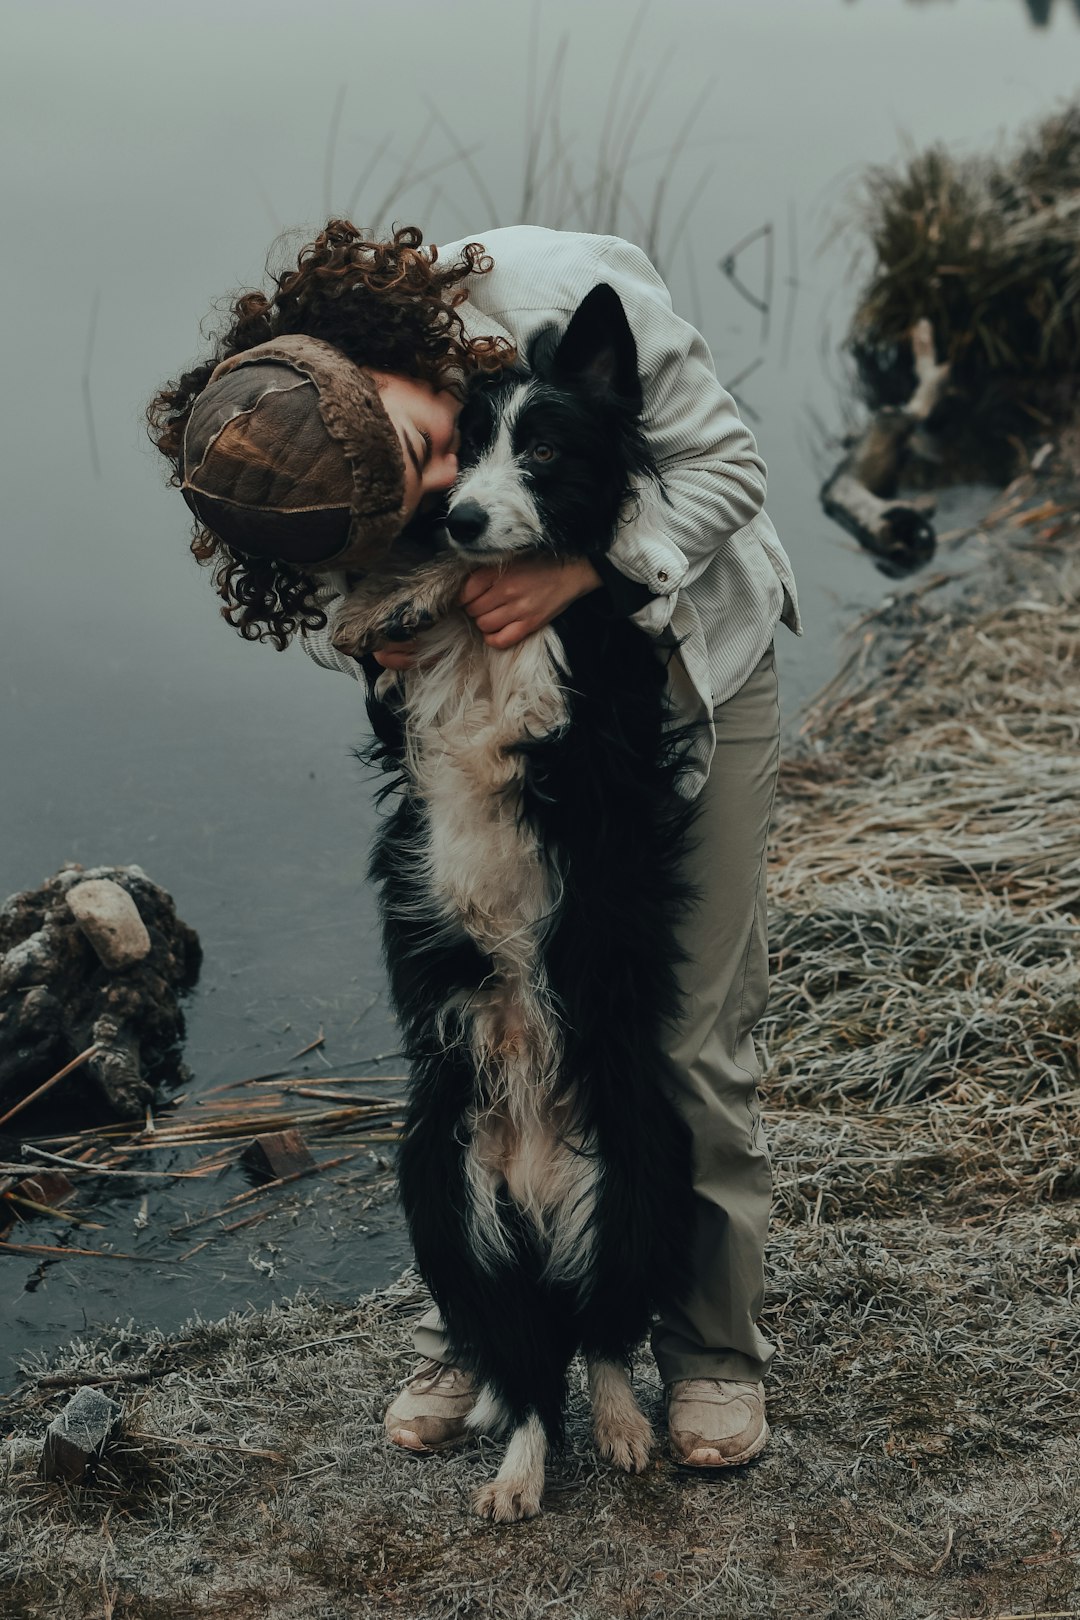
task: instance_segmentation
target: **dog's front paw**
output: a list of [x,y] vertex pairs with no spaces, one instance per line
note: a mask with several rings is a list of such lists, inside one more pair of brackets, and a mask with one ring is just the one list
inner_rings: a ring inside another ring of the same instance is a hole
[[338,612],[332,639],[334,647],[350,656],[361,656],[388,644],[408,642],[435,622],[434,616],[409,596],[398,600],[371,602],[345,600]]
[[489,1484],[479,1489],[474,1496],[474,1509],[479,1516],[497,1523],[519,1522],[537,1516],[541,1510],[542,1491],[520,1480],[510,1481],[497,1478]]
[[354,602],[347,597],[337,612],[331,639],[333,646],[339,651],[353,657],[359,657],[372,651],[381,644],[385,611],[381,604]]
[[651,1426],[642,1413],[635,1410],[594,1416],[594,1436],[600,1456],[628,1473],[640,1473],[646,1468],[652,1451],[654,1437]]
[[430,627],[435,621],[432,614],[409,600],[401,604],[383,621],[381,628],[382,641],[393,643],[410,641],[423,630]]

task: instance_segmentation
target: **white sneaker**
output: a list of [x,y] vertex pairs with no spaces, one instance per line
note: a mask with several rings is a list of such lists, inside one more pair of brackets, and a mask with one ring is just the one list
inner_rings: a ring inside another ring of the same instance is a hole
[[668,1425],[670,1437],[679,1462],[687,1466],[706,1468],[734,1466],[748,1462],[763,1450],[771,1434],[765,1416],[763,1384],[759,1382],[698,1378],[676,1381],[668,1386]]
[[470,1374],[457,1367],[427,1359],[414,1371],[387,1409],[384,1421],[387,1435],[394,1444],[417,1453],[427,1453],[447,1448],[465,1439],[468,1433],[466,1423],[476,1401],[477,1391]]

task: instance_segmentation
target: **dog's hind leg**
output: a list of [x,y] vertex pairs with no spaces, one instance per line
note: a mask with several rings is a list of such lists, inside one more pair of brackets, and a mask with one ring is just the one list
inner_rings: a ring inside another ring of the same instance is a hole
[[505,1404],[489,1385],[484,1384],[474,1406],[466,1421],[466,1426],[472,1433],[490,1436],[500,1436],[504,1434],[510,1422],[510,1417]]
[[629,1473],[639,1473],[646,1467],[652,1449],[653,1435],[651,1427],[638,1405],[625,1368],[620,1364],[609,1360],[589,1357],[588,1373],[593,1415],[593,1432],[600,1455]]
[[514,1431],[501,1466],[494,1480],[478,1490],[474,1498],[474,1506],[479,1515],[499,1523],[516,1522],[536,1516],[540,1511],[544,1485],[547,1443],[544,1427],[538,1415],[532,1412]]

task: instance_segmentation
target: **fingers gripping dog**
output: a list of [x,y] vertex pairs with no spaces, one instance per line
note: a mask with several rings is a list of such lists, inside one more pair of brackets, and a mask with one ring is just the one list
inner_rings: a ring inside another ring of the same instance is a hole
[[546,1453],[561,1431],[568,1363],[579,1349],[588,1358],[596,1437],[603,1453],[630,1471],[644,1467],[652,1436],[630,1388],[625,1365],[656,1309],[682,1292],[691,1241],[690,1147],[687,1130],[668,1100],[661,1030],[677,1013],[675,921],[692,899],[679,875],[694,811],[675,791],[683,740],[668,720],[665,671],[655,643],[628,621],[605,615],[599,593],[578,600],[552,624],[510,649],[489,649],[465,612],[449,607],[468,568],[528,553],[602,557],[635,503],[663,498],[639,425],[642,400],[633,338],[616,293],[600,285],[581,303],[564,334],[547,333],[530,354],[530,370],[485,391],[467,424],[469,467],[454,490],[448,519],[451,553],[410,580],[369,580],[340,614],[336,641],[351,650],[370,644],[389,622],[425,630],[425,660],[404,675],[395,736],[380,735],[400,764],[401,790],[373,854],[391,988],[411,1062],[411,1098],[400,1163],[401,1190],[419,1267],[442,1313],[457,1364],[469,1368],[481,1389],[471,1424],[509,1437],[502,1467],[478,1497],[478,1511],[499,1521],[526,1518],[540,1510]]

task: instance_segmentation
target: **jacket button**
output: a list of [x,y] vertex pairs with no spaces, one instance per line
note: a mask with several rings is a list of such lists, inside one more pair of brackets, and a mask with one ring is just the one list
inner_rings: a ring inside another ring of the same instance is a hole
[[657,574],[657,578],[660,583],[666,583],[669,577],[666,571],[659,570]]

